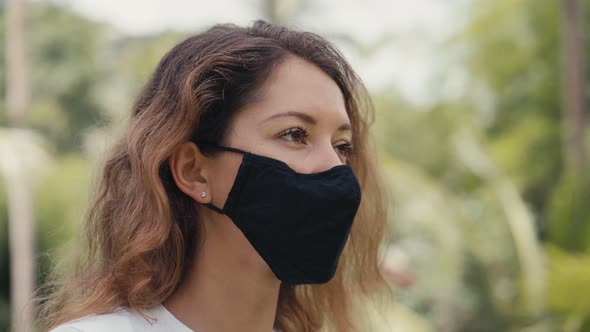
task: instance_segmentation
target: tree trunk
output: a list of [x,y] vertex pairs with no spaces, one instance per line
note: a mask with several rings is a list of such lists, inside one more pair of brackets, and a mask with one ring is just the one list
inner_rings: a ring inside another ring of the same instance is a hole
[[[34,233],[33,213],[31,188],[26,175],[22,172],[17,172],[6,179],[7,188],[9,215],[10,256],[11,261],[10,270],[11,282],[12,324],[14,332],[29,332],[34,330],[34,309],[31,302],[35,286]],[[29,102],[29,94],[28,90],[24,23],[25,5],[25,0],[7,0],[6,5],[6,72],[6,107],[10,125],[16,127],[25,127]]]
[[585,85],[585,71],[584,67],[585,55],[585,47],[583,31],[583,12],[582,3],[578,0],[563,0],[562,5],[562,80],[563,92],[562,97],[563,107],[564,153],[566,176],[573,177],[576,183],[576,187],[572,196],[573,217],[570,221],[566,237],[560,240],[569,249],[579,249],[583,240],[586,218],[583,212],[585,208],[588,182],[585,172],[587,165],[587,154],[585,146],[585,134],[586,118],[585,114],[586,98],[584,91]]
[[24,22],[25,4],[25,0],[7,0],[6,5],[7,22],[6,31],[6,80],[6,104],[9,120],[12,126],[23,127],[26,125],[27,110],[29,102],[29,95],[27,79],[27,73]]
[[584,140],[585,118],[584,69],[584,48],[583,23],[582,8],[579,0],[563,0],[563,68],[564,90],[563,98],[564,120],[566,127],[566,161],[570,170],[582,171],[586,163],[586,154]]
[[14,332],[28,332],[33,331],[34,309],[31,302],[34,290],[35,284],[34,242],[33,219],[33,211],[30,187],[26,178],[21,173],[13,176],[7,179],[9,219],[10,255],[11,262],[10,264],[12,315],[12,324]]

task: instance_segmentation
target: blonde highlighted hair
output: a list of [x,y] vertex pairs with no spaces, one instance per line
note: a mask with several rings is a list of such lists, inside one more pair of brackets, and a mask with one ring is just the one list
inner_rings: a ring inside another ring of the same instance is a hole
[[[193,259],[199,232],[199,217],[195,202],[177,188],[172,178],[167,161],[175,149],[188,140],[219,143],[223,139],[229,119],[240,108],[256,99],[258,90],[275,66],[288,56],[297,56],[317,66],[333,79],[341,90],[352,126],[353,142],[356,152],[349,161],[362,186],[363,198],[335,277],[323,285],[281,286],[275,326],[278,331],[287,332],[317,331],[325,328],[340,331],[358,331],[354,317],[357,295],[373,299],[388,289],[379,271],[379,248],[386,220],[387,192],[383,187],[368,130],[373,118],[373,108],[362,82],[338,50],[318,35],[256,21],[251,27],[239,27],[231,24],[217,25],[178,44],[164,56],[136,101],[127,129],[110,151],[99,179],[98,189],[84,226],[84,250],[76,256],[74,268],[64,275],[55,273],[39,292],[40,309],[39,322],[42,328],[49,329],[68,321],[91,314],[107,313],[124,305],[140,311],[162,302],[175,291]],[[203,146],[203,152],[214,154]]]

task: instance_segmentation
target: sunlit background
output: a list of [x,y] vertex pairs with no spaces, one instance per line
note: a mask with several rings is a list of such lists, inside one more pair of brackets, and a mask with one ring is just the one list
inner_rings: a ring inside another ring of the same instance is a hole
[[112,137],[121,130],[134,98],[164,53],[181,40],[218,22],[248,24],[258,18],[317,32],[339,46],[371,91],[377,112],[373,130],[381,163],[394,196],[382,271],[395,290],[386,317],[375,316],[381,331],[423,332],[590,331],[590,198],[588,109],[590,54],[586,47],[590,29],[590,0],[241,0],[192,1],[188,0],[95,0],[39,1],[5,0],[0,9],[0,195],[0,331],[8,331],[14,320],[24,321],[15,331],[29,331],[34,308],[26,304],[33,290],[68,249],[81,224],[101,158]]

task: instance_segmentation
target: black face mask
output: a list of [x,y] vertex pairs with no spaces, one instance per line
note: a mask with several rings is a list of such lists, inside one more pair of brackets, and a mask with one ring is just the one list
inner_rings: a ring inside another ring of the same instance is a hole
[[309,174],[298,173],[280,160],[254,154],[230,147],[213,146],[218,149],[244,154],[232,188],[222,209],[210,204],[204,204],[209,208],[230,218],[268,265],[278,279],[290,285],[326,283],[335,275],[340,256],[348,238],[353,221],[361,201],[361,192],[359,183],[349,165],[339,165],[325,171]]

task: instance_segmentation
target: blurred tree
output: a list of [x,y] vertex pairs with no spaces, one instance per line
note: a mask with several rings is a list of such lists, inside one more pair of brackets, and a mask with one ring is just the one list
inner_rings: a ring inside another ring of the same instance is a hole
[[542,3],[530,0],[504,1],[490,1],[484,0],[472,5],[471,11],[473,18],[459,39],[461,47],[465,49],[465,60],[472,78],[471,86],[474,100],[482,100],[475,94],[483,90],[492,95],[491,104],[474,104],[474,111],[480,114],[489,113],[484,118],[489,120],[482,124],[487,128],[493,156],[515,181],[532,209],[538,221],[540,232],[544,235],[551,188],[557,186],[563,166],[561,138],[561,120],[559,88],[560,77],[559,66],[559,2]]
[[[20,134],[14,130],[1,129],[3,134],[8,135],[9,140],[3,139],[0,166],[0,172],[5,180],[8,199],[10,251],[11,256],[10,275],[11,289],[12,317],[11,322],[15,332],[21,332],[32,331],[34,318],[33,309],[31,302],[35,285],[34,232],[33,207],[29,177],[20,164],[22,155],[12,154],[7,151],[11,144],[27,142],[21,140]],[[7,118],[11,126],[18,127],[26,126],[27,114],[29,110],[29,90],[27,72],[27,61],[25,45],[25,2],[21,0],[9,0],[7,4],[6,37],[6,102]],[[31,149],[22,152],[31,154]]]
[[[582,32],[588,29],[587,23],[580,18],[589,11],[588,0],[544,2],[531,0],[499,1],[482,0],[472,6],[471,12],[473,17],[464,33],[459,39],[472,78],[471,82],[473,99],[481,102],[476,93],[482,90],[492,96],[490,104],[474,104],[475,113],[487,113],[489,122],[484,123],[492,156],[516,183],[535,216],[541,237],[570,252],[590,250],[590,206],[586,203],[590,197],[590,182],[587,176],[586,128],[588,124],[584,112],[585,96],[584,88],[588,59],[583,51],[586,37]],[[556,291],[563,283],[561,276],[555,276],[557,269],[551,268],[549,277],[551,294],[548,305],[552,312],[559,313],[564,329],[576,325],[575,331],[587,331],[590,315],[577,303],[567,299],[567,292]],[[561,266],[567,254],[549,254],[548,266]],[[573,315],[580,324],[568,325]],[[578,273],[585,275],[581,265]],[[562,283],[554,284],[558,279]],[[561,294],[562,300],[556,300]]]
[[[55,5],[37,4],[29,4],[26,26],[28,32],[26,46],[32,51],[28,54],[30,73],[29,78],[31,89],[31,103],[28,111],[27,124],[32,128],[40,131],[52,144],[54,149],[61,153],[66,152],[81,151],[83,147],[80,143],[86,130],[97,125],[105,125],[108,119],[101,108],[98,91],[108,82],[107,78],[111,72],[105,61],[104,51],[108,50],[106,38],[100,25],[73,13],[69,10]],[[6,68],[1,68],[0,75],[5,82]],[[0,38],[6,35],[4,31],[0,31]],[[0,123],[5,122],[6,118],[0,118]],[[8,28],[7,23],[1,28]],[[2,53],[7,52],[3,48]]]
[[563,131],[565,168],[560,193],[564,194],[563,190],[567,190],[566,196],[557,199],[556,204],[560,205],[567,204],[567,209],[559,208],[567,213],[556,214],[552,221],[552,240],[567,249],[578,250],[590,247],[587,242],[590,238],[590,209],[586,201],[590,198],[590,185],[587,173],[588,166],[585,140],[586,122],[586,96],[584,90],[586,86],[584,56],[585,40],[583,34],[583,8],[580,0],[564,0],[562,4],[562,71]]
[[565,157],[567,169],[580,177],[584,176],[587,161],[586,160],[585,136],[586,120],[585,112],[586,98],[584,91],[585,86],[584,58],[585,40],[583,34],[583,8],[580,0],[563,0],[562,5],[562,64],[563,72],[562,77],[564,129]]
[[[35,234],[33,206],[33,191],[36,175],[49,167],[51,158],[46,151],[47,147],[57,148],[57,151],[79,151],[79,137],[89,126],[94,126],[93,113],[98,114],[99,110],[91,100],[101,79],[96,75],[97,61],[89,46],[99,40],[94,36],[85,36],[83,25],[93,26],[86,20],[78,19],[77,34],[72,34],[63,26],[76,21],[76,16],[54,6],[32,5],[26,19],[24,0],[7,1],[0,13],[2,36],[0,59],[4,62],[0,68],[0,87],[5,93],[4,107],[0,113],[0,176],[7,205],[1,204],[7,213],[9,236],[1,238],[9,240],[10,251],[0,251],[3,255],[10,252],[10,259],[1,259],[2,271],[10,271],[10,288],[2,277],[0,297],[6,289],[10,289],[12,324],[15,331],[32,331],[34,305],[30,302],[37,279],[35,256]],[[0,330],[8,330],[8,323],[0,313]],[[1,297],[0,310],[5,311],[8,297]],[[54,23],[60,15],[69,18],[69,22]],[[64,43],[63,40],[79,40],[79,43]],[[44,138],[39,137],[38,130],[45,134]],[[31,84],[33,88],[33,94],[29,88]],[[10,262],[10,269],[6,264]]]
[[[474,18],[461,38],[466,43],[466,60],[473,78],[473,85],[492,94],[493,100],[492,105],[475,105],[475,112],[492,112],[491,120],[487,125],[494,157],[517,183],[535,215],[542,238],[548,238],[565,248],[573,250],[583,250],[590,247],[590,210],[585,202],[590,196],[590,187],[585,176],[585,128],[587,124],[582,110],[583,106],[582,81],[585,76],[584,66],[578,61],[587,61],[582,55],[583,45],[580,32],[582,10],[588,10],[578,2],[567,1],[542,3],[530,0],[512,1],[480,1],[472,10]],[[578,3],[579,10],[569,8],[570,14],[561,8],[565,8]],[[560,59],[567,74],[562,75],[560,71]],[[497,56],[498,52],[510,54],[510,58]],[[560,11],[564,20],[560,22]],[[559,92],[564,91],[563,98]]]
[[394,191],[394,245],[410,255],[417,281],[413,287],[397,290],[398,299],[425,315],[440,331],[496,331],[532,325],[539,331],[547,331],[546,321],[537,321],[543,312],[545,278],[542,253],[537,241],[532,216],[528,207],[509,178],[504,175],[487,154],[485,132],[478,124],[465,99],[449,104],[441,103],[432,109],[424,110],[385,97],[376,99],[378,108],[377,131],[381,146],[393,160],[384,164],[389,173]]
[[[43,138],[29,129],[0,127],[0,178],[6,192],[9,232],[8,236],[10,247],[10,287],[12,314],[12,323],[15,331],[32,331],[33,313],[34,309],[31,300],[37,279],[35,235],[33,201],[33,189],[37,179],[51,164],[51,157],[47,154]],[[3,258],[0,262],[7,262]]]
[[549,259],[549,268],[551,279],[548,291],[548,302],[556,312],[563,316],[564,320],[562,328],[563,332],[585,332],[590,331],[590,288],[590,254],[572,254],[565,251],[554,245],[549,244],[547,247],[547,252]]

